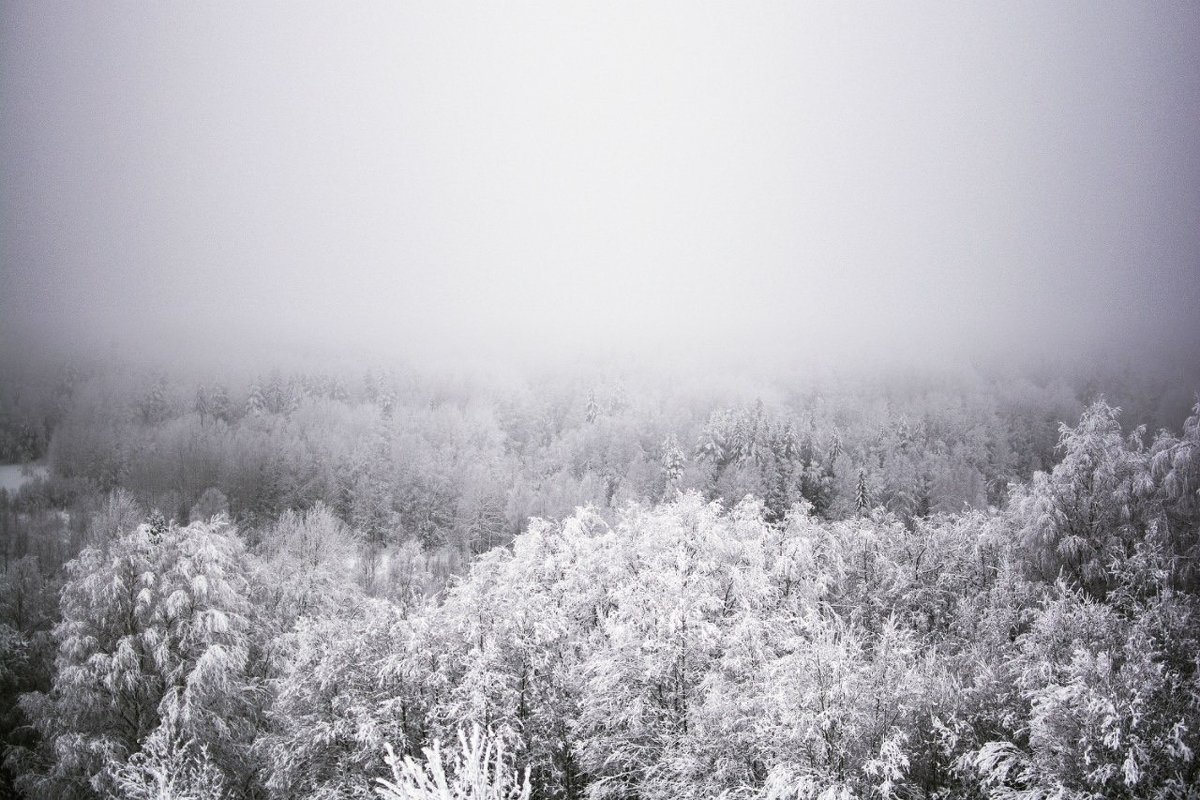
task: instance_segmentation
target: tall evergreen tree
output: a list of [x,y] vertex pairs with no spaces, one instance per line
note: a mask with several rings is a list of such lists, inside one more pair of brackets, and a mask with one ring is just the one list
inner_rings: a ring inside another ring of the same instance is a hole
[[855,509],[857,513],[864,514],[868,512],[871,506],[871,495],[866,478],[865,470],[859,469],[855,492]]

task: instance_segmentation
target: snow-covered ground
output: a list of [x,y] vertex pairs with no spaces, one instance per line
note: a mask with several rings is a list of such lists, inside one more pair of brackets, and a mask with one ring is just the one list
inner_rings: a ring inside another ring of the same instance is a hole
[[31,464],[8,464],[0,465],[0,489],[4,489],[10,492],[16,492],[26,483],[37,478],[46,477],[48,473],[48,467],[44,464],[33,463]]

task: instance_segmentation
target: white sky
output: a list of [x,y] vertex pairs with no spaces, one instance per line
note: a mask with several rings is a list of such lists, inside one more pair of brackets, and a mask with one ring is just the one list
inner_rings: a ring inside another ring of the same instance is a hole
[[1082,343],[1171,338],[1200,353],[1200,6],[1189,3],[947,3],[943,4],[675,3],[5,3],[1,54],[0,325],[9,348],[43,338],[163,351],[183,345],[261,353],[296,344],[442,356],[555,355],[598,350],[858,357],[1080,347]]

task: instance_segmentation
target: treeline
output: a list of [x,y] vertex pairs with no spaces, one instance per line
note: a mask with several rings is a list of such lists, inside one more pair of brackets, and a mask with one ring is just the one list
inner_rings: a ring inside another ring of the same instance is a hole
[[[29,445],[11,454],[48,458],[52,477],[0,502],[8,537],[6,557],[23,557],[36,540],[45,549],[54,537],[27,537],[20,526],[55,526],[64,510],[70,527],[59,550],[36,553],[54,568],[76,552],[85,521],[112,489],[124,488],[143,506],[185,523],[224,510],[250,534],[288,509],[330,508],[379,552],[413,542],[456,563],[512,539],[532,516],[560,518],[589,503],[611,516],[627,502],[655,503],[688,489],[731,506],[749,493],[763,499],[770,519],[779,519],[802,498],[823,518],[839,519],[866,507],[883,506],[909,523],[929,514],[1004,505],[1009,486],[1052,464],[1059,422],[1079,417],[1090,387],[965,373],[920,381],[822,381],[724,386],[717,380],[678,386],[652,379],[554,375],[524,380],[473,380],[407,372],[369,372],[354,379],[322,375],[263,375],[228,385],[123,369],[88,372],[78,369],[49,375],[6,393],[6,428]],[[1138,417],[1157,423],[1168,400],[1161,387],[1140,384],[1116,399],[1145,409]]]
[[[1003,507],[909,518],[878,503],[838,520],[820,515],[803,495],[781,516],[756,496],[728,506],[688,490],[657,504],[629,503],[610,516],[597,505],[555,521],[532,520],[509,546],[489,549],[443,591],[416,542],[391,558],[388,596],[371,597],[359,574],[370,547],[325,504],[283,513],[249,538],[223,515],[185,525],[171,522],[117,490],[89,517],[83,551],[65,568],[60,594],[28,558],[10,562],[0,596],[6,697],[22,692],[5,764],[29,798],[372,797],[376,778],[390,775],[385,744],[417,760],[409,773],[420,776],[423,749],[440,740],[453,753],[459,730],[477,726],[504,745],[506,776],[528,774],[532,796],[549,798],[1194,797],[1200,773],[1200,404],[1178,434],[1122,430],[1116,409],[1098,401],[1059,436],[1057,465],[1010,489]],[[478,738],[463,741],[459,767],[480,759]],[[40,663],[46,677],[21,679]]]

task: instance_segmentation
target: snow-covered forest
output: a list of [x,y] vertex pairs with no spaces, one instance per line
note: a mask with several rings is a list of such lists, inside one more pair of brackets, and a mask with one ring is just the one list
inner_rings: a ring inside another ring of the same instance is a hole
[[5,792],[28,798],[554,798],[1193,797],[1200,774],[1200,413],[1160,383],[1114,382],[1106,399],[1091,385],[961,373],[869,381],[668,384],[606,372],[517,382],[380,369],[355,376],[269,373],[231,384],[136,370],[58,370],[5,388],[4,457],[45,462],[49,471],[0,496],[4,564],[0,613]]
[[1200,1],[983,0],[903,2],[727,0],[337,0],[198,2],[0,0],[0,800],[1200,800]]

